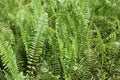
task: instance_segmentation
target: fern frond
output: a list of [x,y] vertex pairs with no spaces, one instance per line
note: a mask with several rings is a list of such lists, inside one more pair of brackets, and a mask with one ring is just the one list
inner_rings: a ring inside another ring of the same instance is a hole
[[12,49],[11,46],[8,41],[1,41],[0,39],[0,50],[1,52],[0,53],[2,61],[5,66],[6,69],[7,67],[7,69],[11,74],[12,75],[14,80],[18,80],[19,73],[16,61],[15,54],[14,54]]

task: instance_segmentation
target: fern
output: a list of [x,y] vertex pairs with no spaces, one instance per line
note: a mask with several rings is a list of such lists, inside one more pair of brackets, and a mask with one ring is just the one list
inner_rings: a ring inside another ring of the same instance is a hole
[[[1,40],[0,38],[0,50],[1,52],[0,53],[3,64],[4,62],[5,70],[6,68],[8,72],[9,70],[9,73],[14,77],[11,79],[18,80],[19,73],[16,61],[15,53],[14,55],[11,45],[11,42],[6,40],[3,36]],[[10,37],[12,33],[11,34],[9,30],[8,30],[10,34],[9,33]],[[6,37],[8,37],[7,35]],[[4,39],[4,40],[3,41],[3,39]]]
[[[40,55],[42,52],[42,48],[43,42],[42,44],[43,36],[44,32],[46,27],[48,26],[47,23],[47,13],[46,13],[42,11],[39,12],[40,7],[37,7],[37,5],[41,5],[33,1],[33,5],[34,13],[33,17],[31,14],[32,14],[29,8],[26,8],[24,11],[24,9],[18,13],[18,17],[21,17],[17,19],[20,19],[20,22],[18,22],[19,27],[20,26],[22,38],[24,43],[27,57],[28,63],[28,73],[32,74],[30,75],[35,75],[34,73],[36,69],[37,65],[37,62],[38,64],[40,59]],[[28,18],[30,17],[31,19],[29,20]],[[21,24],[24,23],[26,24]]]

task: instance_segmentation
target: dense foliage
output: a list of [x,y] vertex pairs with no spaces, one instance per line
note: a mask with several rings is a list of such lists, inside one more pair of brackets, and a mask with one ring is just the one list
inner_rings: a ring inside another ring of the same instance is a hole
[[120,80],[120,0],[0,0],[0,78],[3,80]]

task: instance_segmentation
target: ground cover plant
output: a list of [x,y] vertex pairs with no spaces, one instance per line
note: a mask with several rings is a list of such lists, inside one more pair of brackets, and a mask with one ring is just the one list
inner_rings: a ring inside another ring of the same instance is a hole
[[0,79],[5,80],[120,80],[120,0],[0,0]]

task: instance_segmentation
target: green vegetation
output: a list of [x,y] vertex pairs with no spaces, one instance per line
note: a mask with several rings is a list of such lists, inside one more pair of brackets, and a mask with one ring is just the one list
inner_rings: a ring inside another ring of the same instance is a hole
[[3,80],[120,80],[120,0],[0,0],[0,78]]

